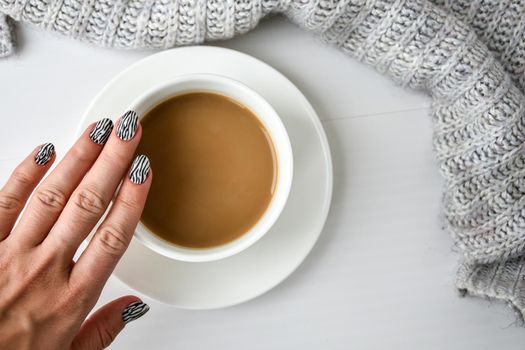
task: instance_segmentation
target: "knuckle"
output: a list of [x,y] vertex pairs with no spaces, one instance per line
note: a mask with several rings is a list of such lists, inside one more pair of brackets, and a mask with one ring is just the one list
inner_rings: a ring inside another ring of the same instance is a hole
[[104,161],[108,164],[116,164],[120,166],[127,165],[130,161],[129,157],[130,157],[128,153],[127,152],[123,152],[120,148],[116,147],[112,147],[114,148],[107,148],[106,152],[102,155]]
[[67,197],[65,193],[61,190],[57,188],[53,187],[48,187],[37,190],[35,196],[40,204],[47,208],[55,210],[61,210],[65,206],[67,201]]
[[124,209],[127,212],[132,213],[136,211],[136,208],[140,208],[142,206],[141,205],[140,201],[136,198],[132,196],[128,195],[126,195],[121,192],[121,193],[118,199],[119,203]]
[[71,156],[77,160],[79,162],[83,164],[87,164],[92,161],[93,157],[91,152],[90,151],[83,147],[74,147],[69,151],[71,152]]
[[86,212],[95,215],[99,216],[103,214],[105,210],[105,202],[102,196],[98,193],[89,189],[81,189],[75,194],[74,203],[82,212]]
[[99,239],[101,249],[106,253],[112,256],[120,256],[126,249],[128,244],[128,240],[126,232],[123,229],[116,226],[104,226],[99,229],[98,236],[98,241]]
[[30,186],[34,183],[34,180],[27,173],[20,169],[16,169],[13,173],[12,175],[12,179],[19,184],[25,187]]
[[5,193],[0,192],[0,209],[1,209],[6,212],[11,213],[16,213],[20,210],[22,209],[22,203],[18,197]]

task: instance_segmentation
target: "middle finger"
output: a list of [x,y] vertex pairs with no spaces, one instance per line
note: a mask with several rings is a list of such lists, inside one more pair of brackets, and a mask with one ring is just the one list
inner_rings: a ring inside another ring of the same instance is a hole
[[141,130],[136,113],[131,111],[125,114],[117,124],[116,130],[112,133],[106,145],[92,167],[72,194],[60,216],[43,244],[50,245],[52,249],[57,249],[61,251],[66,262],[69,263],[81,243],[97,223],[107,208],[132,158],[141,137]]

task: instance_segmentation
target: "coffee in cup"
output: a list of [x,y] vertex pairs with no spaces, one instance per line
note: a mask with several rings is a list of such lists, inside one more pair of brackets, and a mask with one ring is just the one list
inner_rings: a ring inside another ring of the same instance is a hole
[[233,99],[217,93],[207,92],[189,92],[167,99],[146,113],[141,121],[142,137],[137,152],[148,156],[155,173],[141,221],[151,232],[170,243],[187,248],[213,248],[233,241],[248,232],[261,218],[270,204],[275,188],[278,169],[274,146],[266,129],[253,112]]

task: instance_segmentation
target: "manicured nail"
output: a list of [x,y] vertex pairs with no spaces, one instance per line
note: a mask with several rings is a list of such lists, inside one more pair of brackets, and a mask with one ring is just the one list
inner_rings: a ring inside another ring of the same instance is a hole
[[129,305],[124,309],[122,313],[122,317],[124,324],[126,324],[139,318],[148,312],[150,308],[149,307],[148,305],[140,301],[133,303]]
[[132,111],[127,111],[122,117],[118,126],[117,132],[117,136],[121,139],[125,141],[131,140],[134,136],[136,132],[138,124],[138,116],[136,112]]
[[98,121],[89,136],[92,141],[100,145],[104,145],[107,141],[110,135],[113,128],[113,122],[109,118],[105,118]]
[[37,165],[43,165],[47,164],[54,154],[55,152],[55,148],[53,144],[51,143],[46,143],[41,146],[39,150],[35,156],[35,161]]
[[150,168],[150,162],[148,158],[144,155],[140,155],[135,158],[132,164],[129,174],[130,181],[136,184],[142,184],[146,181]]

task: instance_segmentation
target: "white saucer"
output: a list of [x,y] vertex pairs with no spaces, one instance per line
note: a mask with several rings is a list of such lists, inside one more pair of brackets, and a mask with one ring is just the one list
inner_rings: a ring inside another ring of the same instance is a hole
[[208,309],[224,307],[247,301],[264,293],[277,285],[293,272],[305,258],[319,237],[328,213],[332,191],[332,163],[326,136],[316,113],[301,92],[284,76],[268,65],[250,56],[228,49],[201,46],[172,49],[148,57],[131,66],[110,81],[87,109],[79,130],[83,130],[89,123],[104,117],[115,119],[125,111],[137,96],[154,85],[179,75],[193,73],[213,73],[236,79],[260,93],[275,109],[282,119],[291,140],[294,157],[294,177],[291,192],[286,206],[277,222],[263,238],[245,251],[226,259],[204,263],[188,263],[171,260],[150,250],[134,239],[113,274],[130,287],[151,298],[186,309]]

